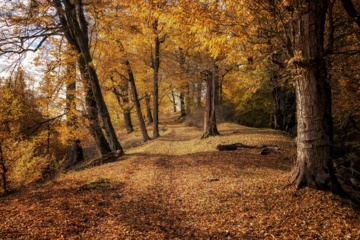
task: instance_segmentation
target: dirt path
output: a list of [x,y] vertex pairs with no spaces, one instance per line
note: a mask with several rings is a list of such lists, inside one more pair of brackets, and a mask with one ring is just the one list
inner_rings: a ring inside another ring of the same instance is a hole
[[[341,200],[330,194],[306,189],[294,193],[293,187],[288,185],[287,179],[292,163],[293,149],[285,136],[273,130],[248,128],[232,124],[219,124],[221,136],[200,140],[201,129],[185,127],[179,124],[168,123],[161,126],[163,130],[159,139],[126,150],[127,155],[119,161],[93,168],[60,176],[57,180],[16,193],[0,200],[0,219],[4,219],[0,224],[0,239],[167,239],[341,239],[360,239],[359,224],[359,211],[355,209],[346,201]],[[236,142],[255,145],[275,143],[281,147],[280,151],[266,155],[260,155],[258,150],[250,149],[241,149],[229,152],[218,152],[215,147],[220,143],[224,144]]]

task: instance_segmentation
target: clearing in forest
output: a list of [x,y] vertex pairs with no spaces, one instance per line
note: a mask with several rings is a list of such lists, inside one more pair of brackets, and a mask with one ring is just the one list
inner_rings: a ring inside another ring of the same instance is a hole
[[[192,239],[360,239],[359,219],[359,210],[348,201],[339,198],[329,193],[306,189],[294,192],[294,186],[289,185],[288,178],[293,163],[295,151],[290,139],[280,132],[268,129],[250,128],[228,123],[219,124],[220,136],[200,139],[202,133],[201,129],[186,127],[182,124],[171,123],[161,126],[161,138],[142,144],[138,144],[127,136],[122,141],[127,154],[118,161],[79,171],[71,171],[46,184],[36,185],[0,199],[0,239]],[[235,151],[216,151],[217,144],[239,143],[250,145],[277,144],[281,150],[261,156],[259,149],[251,149],[241,148]]]

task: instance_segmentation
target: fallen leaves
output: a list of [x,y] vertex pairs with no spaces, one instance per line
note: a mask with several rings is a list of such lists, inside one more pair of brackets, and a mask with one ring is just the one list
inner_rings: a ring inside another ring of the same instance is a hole
[[[293,152],[285,137],[277,132],[246,128],[246,135],[243,128],[228,124],[223,126],[224,136],[207,139],[202,142],[193,133],[188,135],[189,129],[178,125],[169,126],[168,134],[150,143],[130,150],[122,161],[115,162],[78,172],[72,172],[44,185],[35,185],[30,188],[0,199],[0,239],[194,239],[360,239],[359,210],[349,202],[329,193],[306,189],[294,192],[294,187],[288,184],[288,176],[292,164],[291,160]],[[281,151],[267,155],[261,155],[254,149],[244,149],[228,152],[218,152],[215,147],[218,143],[241,142],[249,144],[261,144],[274,143],[281,146]],[[149,144],[155,152],[149,150]],[[194,146],[187,150],[186,146]],[[226,131],[232,132],[226,136]],[[199,151],[203,146],[205,151]]]

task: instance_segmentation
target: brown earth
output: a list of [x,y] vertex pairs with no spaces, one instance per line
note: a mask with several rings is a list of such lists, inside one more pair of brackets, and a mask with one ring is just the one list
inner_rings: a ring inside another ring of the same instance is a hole
[[[295,149],[291,145],[291,140],[281,133],[273,130],[250,128],[228,123],[219,125],[220,136],[200,140],[202,130],[174,123],[161,124],[161,138],[141,144],[137,133],[120,138],[127,154],[118,161],[80,171],[70,171],[45,184],[33,186],[0,199],[0,239],[360,239],[360,210],[350,202],[329,193],[307,189],[295,191],[294,186],[289,185],[288,178],[294,159]],[[250,145],[277,144],[281,150],[263,156],[258,149],[239,149],[235,151],[220,152],[216,150],[216,144],[239,143]]]

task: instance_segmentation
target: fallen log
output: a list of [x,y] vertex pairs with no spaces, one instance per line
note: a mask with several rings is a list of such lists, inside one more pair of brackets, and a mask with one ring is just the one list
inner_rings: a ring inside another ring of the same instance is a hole
[[240,143],[236,143],[232,144],[228,144],[222,145],[223,144],[218,144],[216,148],[220,151],[231,151],[236,150],[239,148],[248,148],[261,149],[260,154],[265,155],[269,154],[271,152],[275,152],[279,150],[279,147],[275,145],[264,145],[258,146],[248,145]]

